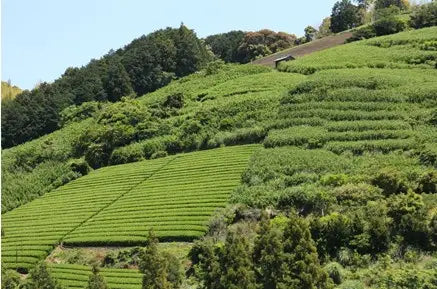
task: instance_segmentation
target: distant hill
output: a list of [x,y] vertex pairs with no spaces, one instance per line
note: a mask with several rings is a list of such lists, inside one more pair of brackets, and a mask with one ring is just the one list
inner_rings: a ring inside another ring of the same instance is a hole
[[18,87],[16,86],[12,86],[8,83],[4,81],[2,81],[1,84],[1,100],[10,99],[16,98],[14,97],[23,91]]
[[52,83],[41,83],[37,88],[24,92],[2,107],[1,121],[2,127],[2,148],[10,147],[39,137],[52,132],[59,128],[62,110],[73,104],[78,105],[85,102],[95,101],[102,102],[117,102],[124,96],[141,95],[153,91],[167,84],[173,79],[185,76],[201,69],[213,58],[212,53],[208,51],[204,43],[198,38],[193,30],[182,25],[178,28],[168,28],[159,30],[134,40],[124,47],[116,51],[112,50],[99,59],[93,59],[84,67],[70,67],[66,69],[65,73]]

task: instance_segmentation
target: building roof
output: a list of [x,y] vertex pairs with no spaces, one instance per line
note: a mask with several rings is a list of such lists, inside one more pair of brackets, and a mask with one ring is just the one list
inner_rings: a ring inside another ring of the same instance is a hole
[[286,55],[282,57],[275,59],[274,62],[276,62],[284,60],[294,59],[295,58],[291,55],[290,54]]

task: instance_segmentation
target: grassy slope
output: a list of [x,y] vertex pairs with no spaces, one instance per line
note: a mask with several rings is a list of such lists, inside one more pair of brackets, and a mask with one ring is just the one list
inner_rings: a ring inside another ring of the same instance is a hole
[[[270,112],[267,108],[274,109],[275,103],[283,92],[306,77],[301,75],[291,74],[282,74],[263,67],[246,65],[242,66],[231,65],[216,74],[208,75],[201,73],[192,75],[175,82],[155,92],[142,97],[137,100],[138,105],[148,106],[161,103],[168,95],[180,92],[184,92],[185,105],[176,116],[163,120],[165,126],[173,130],[166,135],[177,139],[183,137],[180,127],[186,125],[191,121],[204,115],[214,115],[214,121],[222,121],[221,116],[227,115],[227,126],[234,126],[225,128],[209,127],[204,129],[209,134],[217,134],[217,138],[223,138],[220,132],[229,132],[238,128],[252,127],[254,115],[258,110],[259,117],[263,120],[270,117]],[[74,144],[78,142],[78,136],[97,125],[98,114],[95,118],[73,123],[53,133],[22,145],[9,149],[3,150],[2,167],[3,176],[2,197],[2,212],[12,209],[28,202],[66,182],[77,177],[71,170],[68,164],[69,160],[75,157]],[[149,143],[158,142],[157,150],[167,150],[160,147],[160,141],[165,135],[156,138],[144,140]],[[144,144],[139,141],[130,145],[143,150]],[[247,116],[247,109],[253,109],[252,114]],[[125,152],[121,148],[115,150],[121,154]],[[57,166],[56,172],[49,169]],[[197,100],[202,94],[202,101]],[[238,94],[232,95],[238,89]],[[150,154],[143,157],[149,158]],[[216,122],[215,126],[221,125]],[[212,146],[217,147],[219,143]],[[192,150],[197,148],[186,148]]]
[[[324,122],[316,113],[327,111],[301,112],[297,116],[287,112],[285,120],[277,117],[280,108],[278,104],[282,94],[307,78],[303,75],[278,73],[267,68],[248,65],[244,66],[228,66],[217,73],[210,75],[198,73],[174,82],[166,87],[138,99],[139,105],[149,106],[159,104],[169,95],[182,92],[186,103],[176,116],[164,120],[163,125],[173,128],[164,135],[149,139],[140,139],[124,147],[115,148],[114,154],[133,160],[150,157],[154,150],[168,150],[163,139],[177,139],[183,137],[184,132],[180,129],[196,120],[201,122],[203,139],[207,147],[216,147],[217,145],[261,141],[270,129],[285,128],[292,125]],[[336,68],[339,76],[346,75],[360,86],[359,82],[374,83],[381,74],[390,74],[391,70],[375,70],[367,77],[367,70],[349,70],[350,67],[403,67],[407,70],[393,70],[395,76],[385,81],[403,84],[389,87],[391,101],[401,101],[416,102],[414,98],[432,98],[437,88],[434,79],[435,70],[429,69],[435,61],[436,52],[432,51],[420,50],[420,44],[435,38],[436,28],[423,29],[346,45],[320,52],[282,65],[281,70],[308,73]],[[74,123],[51,134],[25,144],[3,151],[2,168],[3,177],[2,198],[2,213],[23,204],[78,176],[68,166],[69,159],[74,157],[74,144],[78,142],[78,137],[86,130],[95,128],[96,118]],[[331,73],[313,75],[308,79],[309,83],[324,82]],[[418,59],[422,61],[424,56],[427,60],[420,64],[407,64],[399,59]],[[409,70],[410,68],[427,69],[426,80],[422,80],[422,70]],[[371,93],[385,95],[389,93],[380,89]],[[360,92],[356,92],[351,97],[360,98]],[[337,112],[337,118],[347,118]],[[135,159],[131,157],[132,151],[136,151]],[[376,47],[375,42],[387,48]],[[363,65],[365,60],[373,65]],[[409,71],[413,71],[411,77],[407,75]],[[406,76],[410,82],[402,81]],[[382,75],[382,80],[390,76]],[[408,43],[402,46],[396,45],[401,43]],[[389,56],[398,55],[398,59]],[[425,115],[429,115],[429,111],[424,111]],[[310,106],[311,102],[302,105]],[[375,65],[375,59],[379,59]],[[379,96],[371,96],[375,99]]]
[[10,85],[6,82],[2,81],[1,84],[1,98],[2,100],[13,99],[17,94],[21,93],[22,90],[16,86],[12,86]]

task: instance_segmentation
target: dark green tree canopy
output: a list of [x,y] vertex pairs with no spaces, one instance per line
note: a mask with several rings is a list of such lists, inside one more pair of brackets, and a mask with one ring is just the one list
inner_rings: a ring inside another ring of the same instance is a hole
[[203,42],[197,38],[196,34],[182,24],[179,28],[167,28],[136,39],[123,48],[115,52],[111,51],[99,60],[91,60],[86,66],[79,68],[68,68],[63,75],[52,84],[43,83],[38,87],[30,91],[25,91],[12,100],[2,106],[2,146],[6,148],[22,143],[54,131],[60,127],[60,113],[71,104],[79,105],[85,102],[96,101],[119,101],[122,97],[134,93],[141,95],[155,90],[169,83],[173,78],[185,76],[198,70],[213,58]]
[[335,3],[332,9],[331,18],[331,28],[330,26],[332,32],[336,33],[353,28],[361,24],[360,21],[361,21],[359,13],[359,8],[355,5],[349,0],[342,0]]

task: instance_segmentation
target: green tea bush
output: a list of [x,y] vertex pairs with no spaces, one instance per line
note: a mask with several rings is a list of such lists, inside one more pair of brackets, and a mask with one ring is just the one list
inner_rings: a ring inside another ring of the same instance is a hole
[[[317,52],[308,57],[303,57],[296,60],[282,63],[278,68],[281,71],[299,73],[307,75],[315,73],[322,70],[345,69],[349,69],[349,73],[351,73],[350,69],[357,68],[366,68],[364,67],[383,69],[381,68],[400,69],[419,68],[430,69],[435,67],[435,53],[432,51],[425,51],[420,49],[419,43],[435,39],[436,27],[431,27],[418,30],[406,31],[391,35],[384,36],[356,42]],[[388,28],[396,30],[402,25],[396,22],[383,23],[380,32],[388,32],[383,29]],[[402,45],[402,48],[397,46]]]
[[416,144],[414,140],[408,139],[404,140],[400,139],[389,139],[385,140],[379,140],[357,141],[349,141],[337,142],[335,141],[329,142],[323,147],[328,150],[338,154],[344,153],[349,151],[356,155],[360,155],[366,152],[377,152],[388,153],[392,151],[401,150],[410,150],[415,148]]
[[298,126],[282,130],[272,130],[264,141],[264,145],[266,148],[291,145],[292,146],[303,146],[309,148],[319,148],[323,146],[323,137],[327,132],[326,130],[320,127],[302,126]]
[[406,181],[401,173],[397,170],[393,168],[385,168],[380,171],[376,173],[375,177],[371,180],[372,185],[381,188],[383,193],[388,196],[395,194],[406,193],[408,189],[407,181]]
[[383,195],[381,193],[381,189],[375,187],[371,185],[364,183],[359,183],[357,184],[346,184],[342,186],[338,187],[334,189],[333,193],[337,200],[340,205],[349,207],[366,205],[368,201],[377,201],[383,199]]
[[437,171],[435,170],[431,170],[423,173],[420,177],[418,181],[418,185],[415,192],[420,193],[433,194],[437,193]]

